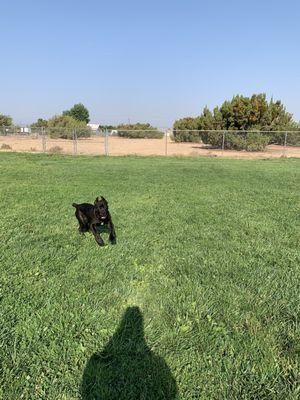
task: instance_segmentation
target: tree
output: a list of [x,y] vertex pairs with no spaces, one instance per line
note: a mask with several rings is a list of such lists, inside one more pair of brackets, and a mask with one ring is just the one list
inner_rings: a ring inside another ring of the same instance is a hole
[[44,119],[40,118],[35,122],[36,123],[31,124],[31,128],[38,128],[47,127],[48,125],[48,121]]
[[84,122],[87,124],[90,120],[89,115],[89,113],[88,109],[81,103],[77,103],[79,104],[76,104],[69,110],[64,111],[63,114],[65,116],[70,116],[74,118],[75,120]]
[[214,116],[207,106],[205,106],[201,115],[198,121],[198,123],[202,130],[210,130],[214,129]]
[[175,122],[173,126],[173,129],[178,130],[186,130],[184,129],[191,130],[195,130],[199,129],[199,116],[198,118],[192,117],[186,117],[176,121]]
[[48,121],[48,131],[51,137],[56,138],[72,139],[75,130],[77,137],[87,137],[91,136],[91,129],[87,126],[85,122],[79,121],[68,115],[58,115],[60,116],[55,116]]
[[175,122],[173,126],[174,131],[173,132],[174,140],[177,142],[196,142],[200,140],[200,136],[199,132],[196,131],[199,130],[199,118],[201,117],[194,118],[196,117],[186,117],[176,121]]
[[[247,97],[239,95],[235,96],[229,101],[224,101],[220,108],[216,107],[212,113],[206,106],[203,110],[200,116],[193,118],[184,118],[174,122],[174,136],[177,141],[193,141],[197,136],[194,130],[205,131],[198,134],[200,135],[203,142],[219,147],[222,143],[222,134],[219,132],[210,132],[213,130],[226,130],[241,131],[234,134],[227,133],[225,147],[230,148],[249,148],[249,141],[242,131],[274,131],[274,133],[267,135],[260,141],[259,146],[260,150],[267,141],[266,136],[271,143],[281,143],[284,139],[284,135],[283,131],[299,129],[299,125],[294,121],[292,115],[287,112],[281,101],[267,100],[266,94],[254,94],[250,97]],[[258,139],[259,135],[251,135],[251,149],[255,149],[254,141]],[[183,133],[179,130],[186,130]]]
[[4,127],[8,127],[12,126],[12,118],[10,116],[2,114],[0,114],[0,126]]

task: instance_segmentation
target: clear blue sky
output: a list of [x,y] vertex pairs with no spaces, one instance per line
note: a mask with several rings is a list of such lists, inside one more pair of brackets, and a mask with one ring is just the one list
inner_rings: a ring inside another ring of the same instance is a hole
[[270,96],[283,101],[296,120],[300,119],[300,1],[254,0],[250,1],[222,0],[209,1],[193,0],[110,1],[44,0],[28,1],[2,0],[0,4],[0,38],[1,42],[0,81],[0,113],[10,114],[16,123],[31,123],[39,117],[48,118],[65,110],[77,102],[83,102],[90,110],[91,122],[109,123],[147,121],[161,127],[171,125],[175,119],[189,115],[197,115],[205,105],[212,107],[235,94],[249,95],[255,92],[265,92]]

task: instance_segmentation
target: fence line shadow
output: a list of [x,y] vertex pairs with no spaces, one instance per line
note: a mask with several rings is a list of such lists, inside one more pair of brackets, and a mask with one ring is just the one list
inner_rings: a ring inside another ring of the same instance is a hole
[[143,317],[139,307],[129,307],[125,312],[118,328],[105,347],[102,351],[94,353],[88,361],[83,374],[81,390],[82,400],[89,400],[167,400],[176,399],[178,392],[176,382],[169,368],[164,360],[160,357],[154,354],[147,345],[144,335]]

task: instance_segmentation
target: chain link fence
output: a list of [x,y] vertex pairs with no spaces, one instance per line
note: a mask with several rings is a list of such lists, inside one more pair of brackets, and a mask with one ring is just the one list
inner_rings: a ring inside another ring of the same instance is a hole
[[0,151],[32,152],[56,154],[91,155],[140,155],[149,156],[153,155],[168,156],[227,156],[239,158],[296,157],[300,157],[300,131],[268,131],[194,130],[155,129],[147,130],[101,130],[93,131],[88,128],[75,129],[52,127],[31,128],[27,127],[0,127]]

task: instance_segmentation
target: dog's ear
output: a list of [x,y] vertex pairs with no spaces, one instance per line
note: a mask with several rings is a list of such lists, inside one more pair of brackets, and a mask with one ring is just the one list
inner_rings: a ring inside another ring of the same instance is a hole
[[101,199],[104,201],[107,206],[108,206],[108,203],[106,199],[102,196],[101,195]]
[[94,202],[95,206],[96,204],[97,203],[100,201],[99,198],[100,197],[97,197]]

